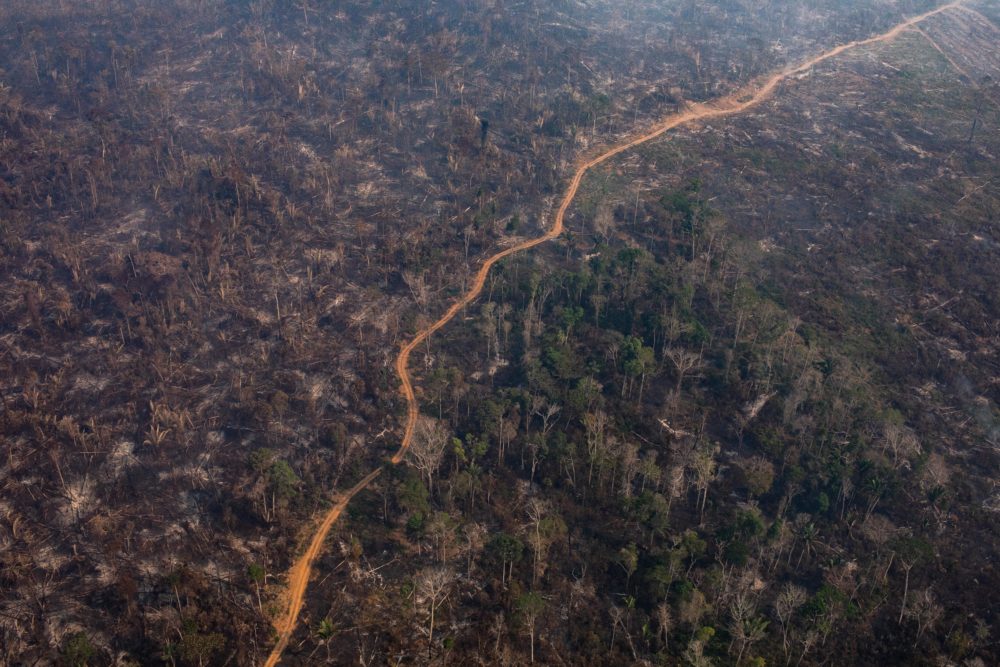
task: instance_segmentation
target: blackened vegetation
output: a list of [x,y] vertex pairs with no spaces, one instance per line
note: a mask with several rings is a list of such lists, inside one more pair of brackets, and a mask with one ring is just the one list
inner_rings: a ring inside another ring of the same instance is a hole
[[[281,574],[309,516],[394,447],[401,405],[389,360],[415,324],[440,312],[482,255],[539,230],[575,156],[692,100],[703,100],[831,44],[867,35],[930,6],[928,2],[856,3],[846,12],[818,3],[435,3],[416,12],[410,3],[12,2],[0,10],[0,663],[252,665],[269,645]],[[290,661],[362,656],[525,662],[705,659],[819,662],[876,632],[857,655],[906,663],[910,645],[960,660],[996,658],[991,613],[968,576],[995,583],[985,546],[995,539],[983,477],[994,473],[995,414],[995,189],[990,183],[995,90],[986,84],[952,100],[962,141],[904,118],[893,136],[883,118],[849,120],[876,146],[921,145],[957,175],[951,182],[928,167],[899,171],[880,226],[866,225],[856,198],[885,191],[869,183],[886,165],[863,153],[856,135],[814,137],[806,160],[784,124],[745,128],[764,145],[712,130],[687,148],[677,182],[652,182],[676,167],[668,159],[641,176],[597,174],[565,245],[503,267],[480,310],[415,356],[427,423],[414,464],[360,499],[335,540]],[[805,170],[820,190],[851,195],[813,211],[804,193],[739,199],[727,174],[742,173],[749,193],[798,178]],[[844,209],[852,234],[771,239],[775,226]],[[923,238],[931,198],[922,179],[964,187],[940,237]],[[921,72],[895,74],[885,108],[911,111],[926,102]],[[990,25],[969,17],[938,38],[989,40]],[[872,280],[864,288],[900,304],[896,317],[839,277]],[[979,75],[990,63],[983,48],[954,56]],[[772,261],[759,257],[770,242],[794,249]],[[856,247],[886,253],[858,269]],[[958,583],[949,591],[931,585],[934,575]]]
[[[692,128],[591,175],[580,194],[564,245],[504,264],[470,326],[450,328],[431,343],[418,381],[425,418],[452,436],[422,439],[427,452],[361,499],[347,529],[361,544],[327,559],[352,573],[334,577],[316,593],[333,599],[314,612],[351,632],[305,644],[301,656],[355,650],[481,664],[822,664],[991,664],[996,661],[996,589],[998,428],[997,345],[998,189],[994,186],[998,90],[964,80],[916,33],[870,55],[853,53],[754,112],[720,126]],[[442,585],[453,592],[435,611],[433,640],[429,640],[431,590],[440,599]],[[968,129],[985,116],[993,129],[970,145]],[[955,27],[944,20],[926,28],[935,38]],[[428,459],[438,470],[432,491],[426,483]],[[994,108],[983,116],[976,102],[985,98]]]

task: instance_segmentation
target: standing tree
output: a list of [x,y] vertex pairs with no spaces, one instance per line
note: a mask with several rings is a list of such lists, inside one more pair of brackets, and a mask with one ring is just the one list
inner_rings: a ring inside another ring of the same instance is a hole
[[[623,367],[628,379],[628,395],[631,397],[635,377],[640,377],[640,384],[637,402],[641,404],[646,377],[655,367],[655,354],[652,348],[644,346],[642,340],[631,335],[624,342],[622,351],[623,359]],[[623,385],[623,396],[625,392],[625,386]]]
[[919,442],[912,431],[897,421],[889,419],[883,426],[883,436],[882,440],[883,450],[891,454],[894,468],[898,469],[912,458],[921,454],[921,448]]
[[685,470],[683,465],[674,465],[668,470],[666,489],[666,498],[667,504],[666,509],[666,513],[668,517],[673,501],[684,494],[687,489]]
[[695,353],[679,348],[666,348],[664,351],[665,356],[672,362],[677,372],[677,379],[673,398],[675,403],[679,400],[681,393],[683,380],[687,374],[701,367],[703,364],[702,358],[700,353]]
[[700,521],[704,522],[704,513],[710,484],[714,480],[717,473],[717,465],[716,456],[720,450],[718,445],[710,446],[706,443],[693,452],[689,463],[695,478],[695,483],[699,496],[697,505],[699,509]]
[[632,576],[638,567],[639,554],[635,543],[631,543],[620,549],[618,555],[617,562],[625,573],[627,578],[626,585],[626,593],[628,590]]
[[734,642],[739,642],[739,650],[735,664],[739,665],[746,650],[750,645],[759,641],[765,636],[768,623],[765,619],[756,614],[756,605],[744,594],[738,594],[730,606],[730,611],[732,619],[731,628],[731,634]]
[[263,566],[253,563],[248,566],[247,571],[248,576],[255,585],[259,611],[263,614],[261,598],[261,585],[265,582],[266,576],[266,572]]
[[586,432],[586,437],[588,452],[589,464],[588,485],[592,484],[593,472],[595,464],[601,457],[605,449],[606,431],[608,420],[606,413],[601,410],[586,413],[583,418],[583,422]]
[[775,599],[775,611],[782,629],[783,648],[787,659],[789,655],[788,632],[793,616],[805,603],[808,597],[804,588],[788,582]]
[[917,632],[914,642],[915,649],[924,631],[933,628],[942,617],[944,612],[943,607],[937,602],[933,593],[929,588],[921,591],[914,591],[911,595],[911,599],[906,610],[906,616],[914,620],[917,625]]
[[480,524],[472,522],[464,525],[462,529],[462,534],[465,539],[465,547],[467,558],[467,576],[471,581],[472,572],[472,568],[476,555],[481,552],[484,546],[484,540],[486,536],[486,529]]
[[549,548],[557,539],[565,535],[567,528],[561,517],[552,513],[551,509],[545,501],[533,497],[528,503],[527,511],[529,522],[526,526],[534,556],[532,582],[537,583],[538,578],[544,573]]
[[910,574],[912,569],[920,562],[933,556],[930,544],[918,538],[910,536],[904,536],[895,541],[895,549],[896,559],[904,571],[905,575],[900,614],[897,622],[902,624],[906,611]]
[[426,528],[427,532],[437,543],[440,559],[442,565],[446,564],[450,547],[454,544],[456,537],[456,531],[458,524],[448,512],[434,512],[427,524]]
[[715,635],[715,630],[711,627],[707,626],[699,629],[692,636],[683,654],[683,657],[686,664],[692,667],[710,667],[714,664],[711,659],[705,655],[705,649],[707,645]]
[[417,422],[409,449],[407,451],[407,458],[421,473],[425,478],[429,492],[433,495],[433,485],[434,477],[442,462],[450,439],[450,434],[443,422],[422,415]]
[[514,564],[523,558],[524,545],[519,539],[505,533],[500,533],[490,540],[488,548],[495,558],[501,565],[501,580],[502,586],[506,587],[508,579],[511,578]]
[[452,584],[454,580],[454,575],[450,570],[440,567],[424,569],[418,576],[416,583],[416,588],[418,592],[418,601],[426,604],[428,616],[428,660],[432,652],[434,631],[437,612],[450,594]]
[[540,594],[533,592],[529,592],[520,596],[517,601],[517,608],[523,622],[529,634],[530,644],[530,660],[532,664],[535,662],[535,642],[537,621],[545,606],[545,601]]
[[656,618],[663,649],[667,649],[668,643],[669,635],[673,622],[670,606],[665,602],[661,602],[655,609]]
[[743,461],[741,465],[749,500],[765,494],[771,489],[775,478],[775,470],[773,464],[760,455]]
[[286,461],[279,459],[272,464],[269,473],[272,501],[272,515],[277,513],[277,500],[282,500],[282,507],[287,507],[288,503],[297,495],[301,481]]

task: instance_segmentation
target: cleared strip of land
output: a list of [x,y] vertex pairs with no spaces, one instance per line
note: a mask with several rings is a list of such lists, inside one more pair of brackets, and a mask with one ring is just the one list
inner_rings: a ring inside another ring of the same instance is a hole
[[[408,368],[410,354],[415,348],[448,323],[466,306],[479,297],[493,266],[506,257],[529,250],[561,235],[564,228],[564,217],[588,171],[623,152],[654,139],[679,126],[702,120],[738,114],[771,97],[781,82],[791,76],[802,73],[823,62],[852,49],[888,41],[930,17],[960,6],[962,2],[958,0],[904,21],[882,34],[835,47],[803,63],[776,73],[761,83],[749,86],[711,103],[692,105],[685,110],[668,116],[640,135],[623,141],[592,158],[585,158],[577,167],[549,229],[542,235],[502,250],[486,259],[476,273],[467,291],[436,321],[420,331],[399,351],[395,366],[401,381],[401,390],[407,403],[407,418],[399,449],[390,460],[394,466],[401,463],[412,440],[419,410]],[[334,505],[324,516],[313,533],[308,547],[291,568],[288,579],[288,609],[275,625],[279,638],[264,667],[277,665],[297,623],[314,562],[321,550],[328,533],[352,498],[379,476],[383,468],[379,467],[339,497]]]

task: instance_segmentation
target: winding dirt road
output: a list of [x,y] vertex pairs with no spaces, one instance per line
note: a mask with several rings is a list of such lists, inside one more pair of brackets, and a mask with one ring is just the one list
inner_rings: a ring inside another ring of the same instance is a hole
[[[564,228],[564,216],[575,197],[587,171],[621,153],[656,138],[674,128],[692,122],[738,114],[769,98],[784,79],[807,71],[816,65],[852,49],[890,40],[930,17],[961,5],[963,0],[957,0],[902,22],[886,32],[876,36],[835,47],[801,64],[778,72],[760,84],[743,88],[730,95],[708,104],[694,104],[684,111],[668,116],[645,133],[625,141],[578,165],[554,218],[552,225],[543,235],[507,248],[487,258],[476,273],[468,290],[435,322],[419,332],[400,350],[395,366],[401,381],[401,391],[407,403],[407,416],[404,433],[398,451],[390,458],[393,465],[401,463],[410,445],[419,413],[419,409],[408,368],[409,357],[413,350],[450,321],[465,307],[480,296],[491,268],[506,257],[529,250],[561,235]],[[308,547],[291,568],[288,577],[288,609],[274,624],[280,637],[264,666],[271,667],[277,665],[296,625],[314,563],[330,530],[352,498],[365,488],[382,473],[384,467],[379,467],[342,494],[316,527]]]

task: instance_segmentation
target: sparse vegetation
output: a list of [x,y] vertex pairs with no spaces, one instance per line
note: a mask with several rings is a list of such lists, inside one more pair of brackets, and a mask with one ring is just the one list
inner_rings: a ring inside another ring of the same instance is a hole
[[[794,81],[752,114],[689,127],[619,157],[588,175],[559,242],[504,261],[491,276],[482,300],[412,353],[422,426],[405,465],[390,468],[351,504],[335,530],[284,663],[446,661],[456,664],[774,664],[991,664],[999,661],[991,590],[996,590],[998,397],[998,154],[997,8],[973,0],[884,46],[845,54]],[[391,361],[400,343],[445,310],[483,257],[545,228],[569,164],[688,102],[711,99],[829,45],[863,37],[933,5],[925,1],[590,3],[434,3],[414,19],[411,3],[10,1],[0,10],[0,489],[0,664],[256,664],[268,653],[281,603],[281,580],[314,514],[393,452],[404,411]]]

